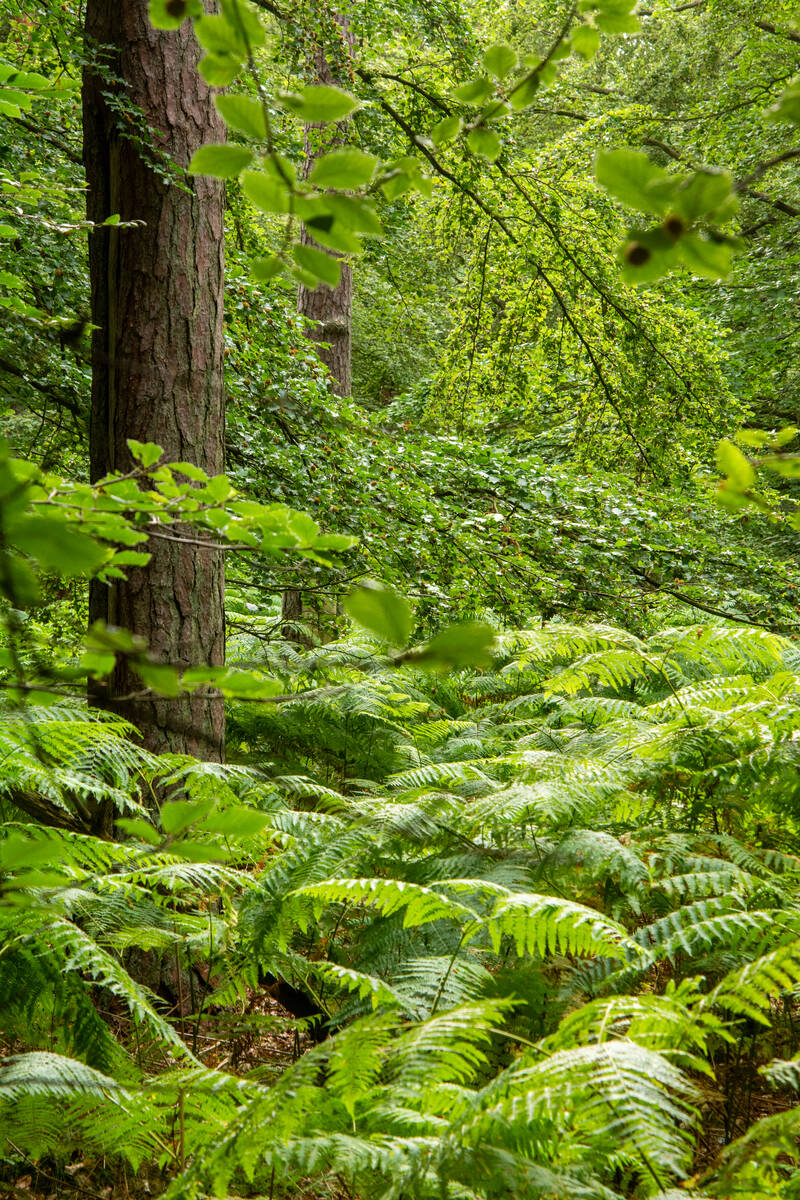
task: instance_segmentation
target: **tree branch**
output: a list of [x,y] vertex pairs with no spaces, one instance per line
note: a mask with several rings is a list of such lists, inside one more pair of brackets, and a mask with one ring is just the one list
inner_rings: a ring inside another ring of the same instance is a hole
[[14,123],[39,136],[62,152],[68,160],[77,165],[83,166],[82,156],[65,141],[42,126],[22,117],[12,117]]
[[756,20],[754,23],[757,28],[776,36],[782,37],[796,43],[800,44],[800,33],[790,30],[779,29],[775,25],[768,21]]
[[[772,197],[747,185],[757,178],[772,166],[800,156],[800,149],[795,149],[766,162],[757,168],[748,176],[734,184],[734,190],[773,207],[787,215],[795,217],[800,216],[800,209],[781,199]],[[697,169],[695,165],[679,151],[657,138],[644,138],[642,143],[661,151],[674,160],[684,163],[692,169]]]
[[0,358],[0,369],[21,380],[29,386],[43,395],[78,418],[85,419],[87,414],[77,401],[72,399],[56,388],[49,384],[41,382],[32,378],[16,365],[3,358]]
[[83,833],[89,832],[89,828],[76,813],[61,807],[38,793],[12,785],[5,794],[12,805],[45,826]]
[[746,191],[746,185],[754,182],[769,170],[785,162],[793,160],[800,157],[800,148],[793,148],[759,164],[749,175],[745,177],[735,185],[735,190]]

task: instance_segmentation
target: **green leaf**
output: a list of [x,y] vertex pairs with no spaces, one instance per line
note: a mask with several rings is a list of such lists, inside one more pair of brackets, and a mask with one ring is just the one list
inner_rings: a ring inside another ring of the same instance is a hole
[[128,630],[106,625],[100,621],[95,621],[90,627],[85,639],[88,648],[104,650],[108,649],[122,653],[137,653],[146,649],[146,643],[140,636],[131,634]]
[[291,195],[285,184],[281,184],[274,176],[255,170],[248,170],[242,173],[240,180],[244,193],[254,206],[264,212],[289,213],[291,205]]
[[594,57],[600,45],[600,32],[594,25],[582,24],[573,30],[570,39],[573,50],[582,57],[588,60]]
[[4,114],[15,118],[21,116],[22,111],[27,111],[31,109],[33,105],[33,99],[25,93],[14,89],[2,88],[0,91],[0,103]]
[[155,464],[162,456],[163,451],[161,447],[154,443],[142,443],[132,439],[127,439],[127,446],[133,458],[147,468]]
[[188,690],[196,687],[208,685],[215,685],[228,673],[229,668],[222,666],[203,666],[188,668],[181,677],[181,686]]
[[786,445],[793,441],[798,436],[799,428],[793,425],[789,425],[783,427],[772,439],[772,444],[779,447]]
[[755,473],[753,467],[734,443],[727,439],[723,439],[718,445],[716,457],[717,466],[721,474],[725,475],[732,486],[739,491],[747,491],[752,487],[755,481]]
[[494,87],[490,79],[485,75],[466,82],[455,89],[452,93],[453,98],[460,103],[469,104],[481,104],[493,93]]
[[194,175],[206,175],[224,179],[236,177],[249,165],[253,157],[252,152],[244,147],[231,144],[207,144],[196,151],[193,155],[188,168],[188,173]]
[[220,0],[222,13],[222,17],[235,32],[235,36],[239,39],[242,45],[246,44],[252,49],[266,44],[267,34],[259,12],[249,0]]
[[389,643],[403,646],[407,644],[413,625],[413,614],[408,601],[393,590],[378,582],[367,580],[344,600],[345,611],[353,620],[369,632]]
[[729,172],[721,171],[702,170],[693,173],[676,191],[674,197],[674,207],[676,212],[691,221],[713,213],[729,200],[732,190],[732,180]]
[[172,834],[182,832],[208,815],[214,806],[215,801],[211,799],[204,799],[200,801],[187,800],[169,801],[162,805],[160,811],[160,819],[162,827],[165,833]]
[[358,542],[358,539],[354,536],[342,534],[323,534],[316,538],[313,543],[314,548],[320,550],[325,550],[342,551],[350,548]]
[[200,74],[207,84],[212,87],[226,87],[233,83],[241,71],[242,65],[242,58],[236,54],[207,53],[202,59],[198,69]]
[[22,868],[50,865],[54,865],[52,845],[17,835],[12,832],[9,836],[4,837],[0,842],[0,861],[6,870],[18,870]]
[[158,845],[161,841],[158,831],[148,822],[141,819],[125,818],[117,818],[116,823],[117,827],[132,837],[152,845]]
[[181,461],[169,464],[171,470],[178,474],[184,475],[187,479],[195,481],[207,482],[209,477],[205,471],[194,464]]
[[[360,239],[348,229],[339,224],[330,212],[315,210],[316,205],[310,205],[313,214],[304,219],[304,223],[308,232],[312,235],[314,241],[327,248],[345,254],[361,254],[363,250],[363,245]],[[304,198],[299,198],[297,205],[298,212],[305,208]]]
[[678,251],[681,259],[687,268],[694,274],[711,279],[725,278],[730,272],[735,248],[735,243],[726,239],[705,238],[697,235],[688,235],[681,238],[678,245]]
[[217,503],[223,503],[233,495],[234,491],[227,476],[225,475],[218,475],[210,478],[202,491]]
[[115,552],[112,562],[113,566],[146,566],[152,557],[150,553],[128,550]]
[[433,128],[430,135],[433,143],[437,146],[442,145],[456,138],[462,129],[462,119],[456,116],[449,116],[439,121]]
[[150,0],[149,9],[149,16],[150,22],[156,29],[173,30],[179,28],[188,17],[202,17],[203,10],[201,0]]
[[793,79],[777,100],[767,111],[764,119],[769,123],[785,123],[800,124],[800,77]]
[[286,186],[280,182],[272,175],[267,175],[261,170],[246,170],[241,176],[240,180],[243,192],[251,204],[262,212],[289,212],[291,205],[291,194]]
[[650,161],[646,154],[628,149],[619,149],[612,151],[599,151],[595,158],[595,176],[598,183],[616,199],[633,208],[658,215],[664,213],[680,182],[680,177],[670,176]]
[[235,806],[221,811],[217,810],[211,813],[202,824],[202,830],[209,833],[220,834],[235,839],[249,838],[258,834],[270,823],[270,816],[255,809],[242,806]]
[[4,593],[16,608],[22,609],[35,606],[39,602],[40,594],[36,577],[27,563],[14,557],[4,555],[5,561],[0,561],[5,576],[3,589]]
[[91,574],[110,556],[108,549],[89,535],[67,525],[64,521],[45,516],[26,515],[8,526],[7,537],[15,547],[34,560],[43,571],[52,572],[69,577]]
[[622,275],[626,282],[640,284],[658,279],[680,264],[675,239],[660,227],[648,230],[635,230],[630,232],[630,239],[623,248],[621,254]]
[[174,667],[140,658],[136,663],[136,670],[148,688],[159,695],[169,698],[176,698],[180,695],[181,689],[179,676],[177,671]]
[[180,857],[190,862],[208,863],[223,862],[229,859],[230,855],[224,848],[211,842],[201,841],[194,838],[177,840],[170,847],[170,853]]
[[495,132],[482,126],[471,130],[467,137],[467,143],[472,153],[490,162],[495,161],[500,153],[501,146],[499,138]]
[[229,127],[259,141],[265,141],[267,134],[266,121],[261,101],[239,94],[216,95],[214,103],[217,109]]
[[317,187],[350,190],[363,186],[371,181],[378,161],[373,155],[354,149],[341,149],[332,151],[318,160],[309,176],[309,182]]
[[518,55],[512,47],[505,43],[496,43],[488,48],[484,53],[483,58],[484,65],[489,74],[498,79],[502,79],[518,66]]
[[480,121],[486,123],[499,121],[510,115],[512,111],[511,105],[507,101],[494,99],[489,101],[487,105],[483,108],[480,114]]
[[51,81],[39,73],[20,71],[13,65],[0,62],[0,83],[9,84],[19,88],[38,90],[46,90],[51,89]]
[[487,625],[476,622],[468,622],[447,628],[433,638],[414,655],[414,660],[428,666],[457,669],[470,666],[481,667],[489,665],[492,660],[492,649],[495,639],[495,631]]
[[115,668],[115,657],[113,653],[109,652],[86,651],[80,657],[80,668],[93,678],[97,679],[104,678]]
[[262,161],[265,172],[276,180],[283,187],[292,187],[298,178],[294,163],[284,155],[273,152],[264,156]]
[[223,15],[203,15],[194,25],[194,33],[202,47],[213,54],[224,56],[235,56],[240,64],[244,61],[247,48],[236,27]]
[[800,478],[800,455],[788,455],[784,456],[766,456],[760,460],[760,465],[764,468],[775,472],[786,478],[796,479]]
[[255,672],[229,669],[218,681],[218,687],[224,695],[239,699],[267,699],[280,694],[284,689],[279,681],[272,678],[259,676]]
[[509,93],[509,101],[514,111],[519,111],[532,104],[540,86],[540,80],[537,72],[532,72],[521,80]]
[[359,102],[351,95],[337,87],[326,85],[309,85],[297,93],[284,92],[279,94],[279,99],[282,106],[307,123],[326,123],[343,120],[359,107]]
[[356,232],[378,237],[383,235],[383,226],[372,204],[367,200],[361,198],[335,194],[329,194],[324,197],[324,205],[335,217],[338,222]]
[[603,32],[612,34],[635,33],[642,29],[639,19],[631,13],[604,11],[598,11],[595,18],[597,28]]
[[250,264],[250,269],[254,277],[262,282],[268,282],[280,274],[285,270],[285,264],[279,256],[275,255],[271,255],[266,257],[255,259]]
[[298,243],[293,246],[293,256],[300,267],[315,276],[324,283],[333,288],[338,285],[341,273],[341,266],[338,260],[321,250],[317,250],[310,246]]

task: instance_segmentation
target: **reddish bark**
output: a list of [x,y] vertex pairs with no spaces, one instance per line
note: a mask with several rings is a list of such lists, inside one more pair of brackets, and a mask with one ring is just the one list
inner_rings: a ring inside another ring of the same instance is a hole
[[[204,177],[181,179],[167,167],[165,154],[181,169],[201,143],[224,140],[225,132],[210,91],[197,72],[199,50],[189,22],[173,33],[150,27],[147,0],[87,0],[85,31],[88,56],[100,53],[107,68],[89,65],[84,74],[83,105],[88,218],[99,223],[113,213],[145,224],[137,229],[97,229],[89,235],[93,333],[90,455],[92,479],[132,467],[127,438],[160,444],[168,461],[188,461],[213,474],[222,472],[224,459],[223,319],[224,193],[222,183]],[[224,566],[222,553],[193,546],[187,530],[169,529],[184,541],[149,539],[150,565],[130,571],[127,580],[92,587],[89,616],[144,636],[156,660],[180,667],[224,662]],[[143,686],[121,660],[102,701],[137,724],[148,748],[220,760],[224,752],[224,708],[219,696],[152,700],[122,699]],[[129,116],[131,104],[142,114]]]

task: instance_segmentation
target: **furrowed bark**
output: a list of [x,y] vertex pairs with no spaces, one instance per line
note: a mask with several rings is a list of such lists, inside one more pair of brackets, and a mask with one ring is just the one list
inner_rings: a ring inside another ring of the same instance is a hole
[[[330,374],[335,392],[342,397],[351,394],[351,361],[353,278],[351,265],[343,260],[339,282],[335,289],[323,284],[312,290],[301,284],[298,291],[298,313],[308,319],[306,326],[307,337],[316,343],[317,352]],[[347,142],[348,122],[331,124],[309,124],[304,127],[305,162],[304,177],[309,176],[317,157]],[[284,591],[282,601],[283,633],[286,638],[304,646],[312,644],[307,635],[298,629],[296,623],[302,620],[304,609],[302,589]],[[320,41],[315,48],[311,61],[314,83],[337,86],[347,86],[342,79],[342,68],[334,65],[333,56]],[[330,31],[337,44],[334,48],[342,65],[349,63],[354,43],[347,16],[337,12],[332,14]],[[301,233],[301,242],[323,251],[303,226]]]
[[[210,91],[198,73],[199,50],[189,22],[173,33],[150,27],[147,0],[87,0],[85,31],[88,62],[83,81],[84,152],[88,219],[100,223],[112,214],[145,223],[134,229],[97,228],[89,236],[93,332],[90,455],[92,479],[133,466],[126,439],[159,443],[167,461],[187,461],[213,474],[223,471],[224,429],[223,349],[224,189],[219,181],[201,177],[181,179],[164,157],[183,169],[201,143],[224,140],[225,130]],[[179,667],[224,662],[224,566],[222,552],[153,538],[145,548],[153,555],[148,567],[130,570],[127,580],[91,587],[90,617],[144,636],[156,660]],[[224,708],[219,696],[156,700],[129,697],[143,688],[122,659],[99,702],[132,720],[149,748],[221,760],[224,753]]]

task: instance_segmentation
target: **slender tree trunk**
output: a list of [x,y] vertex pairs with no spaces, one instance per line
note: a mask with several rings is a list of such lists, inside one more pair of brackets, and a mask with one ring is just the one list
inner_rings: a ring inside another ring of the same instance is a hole
[[[159,443],[168,461],[188,461],[213,474],[223,470],[224,434],[223,346],[224,190],[215,179],[171,179],[165,153],[180,169],[203,142],[224,140],[225,131],[209,90],[196,70],[200,52],[188,21],[176,32],[157,31],[149,25],[147,0],[87,0],[85,29],[87,57],[83,91],[84,155],[88,187],[87,215],[97,223],[114,213],[145,224],[135,229],[97,229],[89,235],[93,333],[90,453],[92,479],[133,467],[126,439]],[[90,595],[90,617],[144,636],[156,660],[180,667],[224,662],[224,564],[221,552],[194,547],[185,530],[173,529],[185,542],[150,538],[151,563],[110,586],[95,584]],[[224,752],[224,708],[219,696],[158,700],[124,699],[143,685],[121,660],[101,701],[137,724],[148,748],[220,760]],[[99,69],[93,56],[99,52],[108,69]]]
[[[317,344],[318,355],[330,373],[334,389],[339,396],[349,396],[351,391],[351,346],[353,278],[351,265],[345,261],[341,265],[340,280],[335,289],[323,284],[312,290],[300,284],[298,295],[298,313],[309,320],[306,329],[308,337]],[[334,44],[329,50],[322,41],[315,47],[311,64],[315,83],[338,86],[348,86],[341,76],[352,54],[354,41],[346,15],[336,12],[325,24]],[[345,142],[347,138],[348,122],[332,124],[309,124],[304,127],[305,160],[304,175],[308,176],[318,156]],[[310,645],[309,637],[298,631],[293,623],[301,620],[304,612],[302,589],[289,589],[282,596],[283,636],[302,645]],[[303,227],[300,241],[321,250],[325,248],[318,245]]]
[[[352,267],[343,261],[339,284],[334,289],[322,284],[312,291],[301,284],[298,294],[298,312],[317,324],[310,324],[307,330],[309,337],[318,344],[318,354],[330,372],[336,392],[343,397],[351,393],[351,318],[353,287]],[[334,13],[330,21],[331,39],[334,43],[329,49],[322,43],[315,48],[312,63],[316,83],[346,87],[349,81],[341,79],[343,72],[350,60],[354,43],[347,17],[340,13]],[[348,122],[341,122],[331,125],[310,124],[304,127],[305,161],[305,176],[309,174],[318,156],[347,141]],[[301,241],[321,249],[303,227]]]

